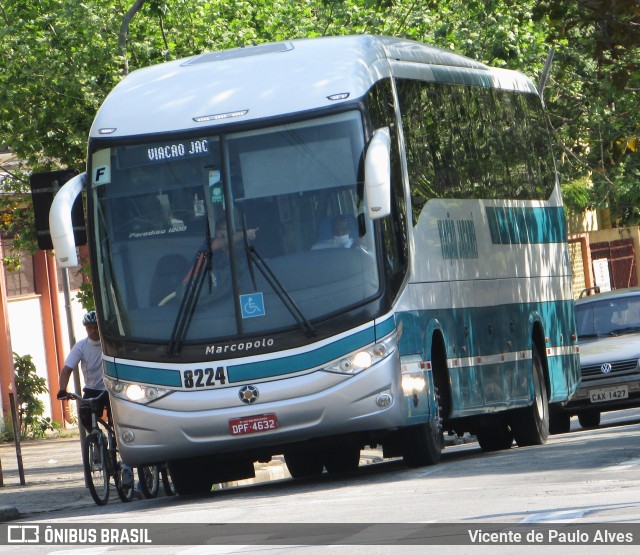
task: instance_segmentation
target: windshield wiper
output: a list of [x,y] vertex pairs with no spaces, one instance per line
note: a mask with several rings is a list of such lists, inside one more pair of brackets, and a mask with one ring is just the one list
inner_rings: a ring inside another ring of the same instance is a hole
[[308,337],[316,336],[317,332],[315,328],[302,312],[293,299],[265,261],[257,251],[254,246],[249,245],[247,235],[246,222],[243,218],[243,234],[245,250],[249,262],[249,266],[254,287],[256,288],[255,276],[253,270],[253,265],[257,268],[266,280],[295,320]]
[[[211,233],[207,223],[205,243],[197,253],[184,289],[184,293],[176,317],[168,346],[169,355],[178,354],[191,323],[197,302],[206,276],[210,276],[212,271],[212,262]],[[209,288],[211,292],[211,279],[209,279]]]

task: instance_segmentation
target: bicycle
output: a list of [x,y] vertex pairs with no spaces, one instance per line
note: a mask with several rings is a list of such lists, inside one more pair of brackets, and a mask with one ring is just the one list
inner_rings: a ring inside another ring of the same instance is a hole
[[176,494],[172,479],[168,468],[168,464],[165,462],[160,464],[138,466],[137,469],[140,485],[140,489],[144,497],[148,499],[154,498],[158,496],[160,483],[161,481],[166,496],[172,496]]
[[89,406],[91,410],[91,418],[92,426],[83,444],[83,467],[87,485],[92,497],[96,504],[102,506],[108,502],[110,493],[110,478],[113,478],[117,493],[122,502],[128,502],[133,499],[134,489],[134,483],[126,486],[122,484],[122,463],[117,447],[110,407],[107,402],[107,417],[106,421],[98,414],[98,410],[108,393],[105,391],[98,396],[91,398],[83,398],[75,393],[67,392],[65,399],[73,399],[81,406]]
[[143,465],[137,467],[137,471],[140,489],[144,497],[148,499],[158,497],[160,478],[158,465]]
[[164,491],[166,496],[172,496],[176,495],[176,491],[167,461],[160,465],[160,473],[162,480]]

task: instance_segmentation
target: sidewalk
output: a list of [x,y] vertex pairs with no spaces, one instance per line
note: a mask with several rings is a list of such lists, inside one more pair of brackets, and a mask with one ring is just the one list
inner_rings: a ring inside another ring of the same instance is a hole
[[[0,488],[0,522],[4,522],[70,508],[95,507],[89,491],[85,488],[79,436],[67,438],[57,438],[33,440],[25,440],[21,442],[22,461],[26,485],[20,485],[20,481],[15,447],[13,443],[0,443],[0,457],[4,486]],[[223,488],[291,477],[281,456],[276,456],[268,463],[256,463],[256,478],[224,484]],[[362,451],[361,464],[368,464],[382,460],[381,451],[368,449]],[[159,495],[164,495],[161,486]]]
[[57,510],[93,504],[90,494],[84,486],[80,444],[79,436],[65,438],[29,440],[21,441],[22,464],[24,471],[25,485],[20,484],[15,443],[0,443],[0,460],[2,464],[2,474],[4,486],[0,488],[0,522],[7,521]]

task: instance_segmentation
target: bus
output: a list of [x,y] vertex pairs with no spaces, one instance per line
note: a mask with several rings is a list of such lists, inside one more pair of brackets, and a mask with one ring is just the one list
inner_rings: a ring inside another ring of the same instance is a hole
[[483,451],[544,443],[554,428],[555,416],[577,388],[579,369],[571,274],[563,207],[541,96],[530,80],[518,72],[493,68],[457,54],[409,40],[365,35],[284,41],[202,54],[137,70],[125,77],[104,100],[90,129],[87,170],[66,183],[54,199],[49,216],[57,263],[67,267],[78,264],[69,215],[74,201],[85,189],[91,272],[104,352],[104,370],[123,460],[134,465],[168,461],[178,493],[208,492],[214,484],[253,476],[255,462],[282,455],[293,478],[354,471],[364,446],[380,446],[385,457],[402,457],[411,468],[439,462],[446,434],[475,434]]

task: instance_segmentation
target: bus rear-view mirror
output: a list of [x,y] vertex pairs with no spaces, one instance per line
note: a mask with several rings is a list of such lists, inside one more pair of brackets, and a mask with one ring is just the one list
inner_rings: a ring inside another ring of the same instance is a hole
[[82,173],[72,178],[66,182],[54,197],[49,214],[49,226],[57,263],[64,268],[78,266],[78,260],[71,216],[73,204],[84,188],[87,173]]
[[390,215],[390,187],[391,163],[390,159],[391,143],[389,128],[385,127],[375,131],[368,147],[365,159],[365,193],[368,212],[371,219],[379,219]]

